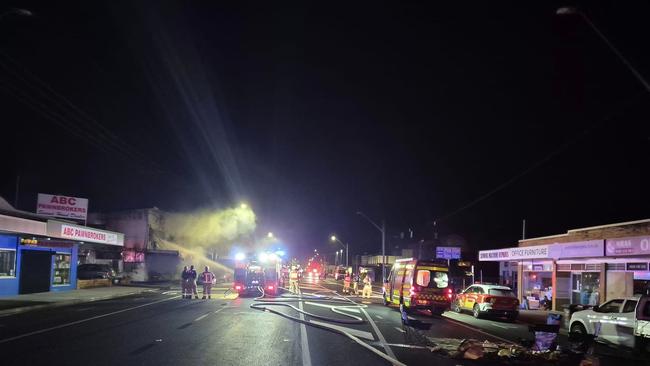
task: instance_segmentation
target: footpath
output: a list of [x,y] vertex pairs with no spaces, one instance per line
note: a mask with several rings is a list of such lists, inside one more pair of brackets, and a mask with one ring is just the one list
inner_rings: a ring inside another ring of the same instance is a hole
[[0,316],[5,316],[39,309],[77,304],[110,299],[132,295],[147,292],[158,291],[159,288],[149,286],[145,287],[127,286],[112,286],[110,287],[105,287],[71,290],[67,291],[35,293],[10,296],[0,296]]

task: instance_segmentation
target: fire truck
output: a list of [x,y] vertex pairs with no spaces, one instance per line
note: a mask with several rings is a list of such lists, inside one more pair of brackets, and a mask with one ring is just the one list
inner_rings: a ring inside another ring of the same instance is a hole
[[309,279],[324,279],[326,275],[325,265],[319,257],[309,259],[309,260],[304,272],[303,277]]
[[269,294],[277,294],[280,283],[282,263],[280,257],[275,254],[263,252],[256,255],[248,255],[238,254],[236,258],[234,274],[234,290],[242,296],[247,295],[260,293],[260,289]]

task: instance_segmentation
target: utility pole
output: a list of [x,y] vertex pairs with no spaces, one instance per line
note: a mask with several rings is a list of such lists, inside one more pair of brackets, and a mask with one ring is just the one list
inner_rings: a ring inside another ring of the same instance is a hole
[[385,267],[386,263],[385,246],[386,231],[385,228],[385,220],[382,220],[382,226],[381,230],[382,238],[382,286],[384,282],[386,282],[386,273]]
[[16,181],[15,191],[14,208],[17,209],[18,209],[19,191],[20,180],[20,176],[18,175],[17,174]]
[[522,240],[525,240],[526,236],[526,219],[523,219],[522,226]]

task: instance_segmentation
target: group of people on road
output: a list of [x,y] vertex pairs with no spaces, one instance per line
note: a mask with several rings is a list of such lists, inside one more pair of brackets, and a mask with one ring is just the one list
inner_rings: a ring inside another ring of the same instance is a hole
[[[184,266],[181,276],[182,299],[192,299],[193,294],[197,300],[199,297],[197,291],[197,271],[195,270],[193,265],[189,266]],[[204,271],[200,274],[203,285],[203,295],[202,299],[210,299],[212,286],[216,281],[216,276],[210,271],[208,266],[205,266]]]
[[370,298],[372,293],[372,282],[369,274],[365,272],[354,274],[350,271],[346,271],[344,278],[344,282],[343,293],[349,295],[353,293],[358,296],[359,294],[359,285],[363,284],[362,294],[362,298]]

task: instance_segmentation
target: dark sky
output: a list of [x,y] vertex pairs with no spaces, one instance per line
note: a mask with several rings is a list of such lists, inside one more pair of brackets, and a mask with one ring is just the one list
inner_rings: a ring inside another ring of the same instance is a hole
[[[385,218],[392,233],[414,228],[417,238],[431,238],[433,219],[438,219],[441,233],[462,235],[473,248],[488,248],[515,245],[523,217],[528,221],[528,236],[556,234],[577,227],[648,218],[650,150],[649,94],[579,16],[556,17],[556,2],[452,2],[457,5],[332,2],[312,4],[164,1],[23,2],[2,5],[1,11],[12,6],[31,9],[33,17],[4,16],[0,22],[0,108],[2,115],[2,174],[0,194],[13,202],[16,175],[21,175],[19,209],[34,210],[37,191],[88,197],[93,211],[157,206],[169,210],[184,210],[249,201],[259,215],[260,233],[272,230],[295,249],[335,250],[325,242],[333,231],[350,243],[354,253],[377,249],[380,234],[354,213],[359,210],[378,220]],[[611,1],[581,7],[642,74],[650,77],[648,7]]]

